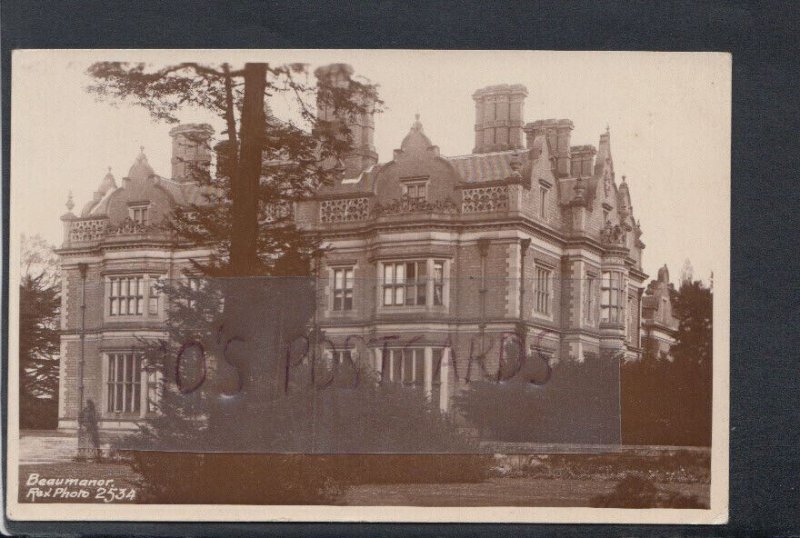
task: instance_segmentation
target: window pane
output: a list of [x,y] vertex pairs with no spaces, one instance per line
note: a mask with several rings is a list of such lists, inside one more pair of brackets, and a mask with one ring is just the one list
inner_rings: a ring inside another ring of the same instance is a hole
[[426,296],[427,286],[423,280],[417,287],[417,303],[415,304],[421,305],[425,305],[427,301],[426,300]]
[[345,274],[345,288],[350,290],[353,289],[354,279],[354,273],[353,269],[348,269]]
[[388,306],[393,304],[393,288],[389,286],[385,286],[387,287],[384,287],[384,305]]
[[413,281],[416,275],[416,263],[408,263],[399,267],[405,267],[405,279]]
[[390,284],[394,282],[393,281],[394,265],[390,264],[386,264],[385,266],[384,264],[384,279],[386,284]]
[[344,271],[339,269],[334,271],[334,288],[338,290],[342,289],[344,286]]
[[434,262],[434,280],[437,282],[442,282],[443,280],[443,262],[437,261],[438,262]]
[[140,411],[141,393],[141,385],[137,383],[134,387],[132,399],[132,409],[135,413]]
[[133,356],[130,354],[125,354],[125,382],[131,382],[133,378]]
[[123,394],[121,389],[122,385],[118,384],[115,393],[115,404],[114,411],[123,411]]

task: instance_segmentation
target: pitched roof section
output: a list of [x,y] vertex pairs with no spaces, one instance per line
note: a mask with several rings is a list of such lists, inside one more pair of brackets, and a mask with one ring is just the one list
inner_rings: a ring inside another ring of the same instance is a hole
[[524,165],[528,159],[528,153],[524,151],[511,150],[507,151],[481,154],[474,154],[451,157],[444,157],[450,162],[460,175],[464,182],[473,183],[500,180],[505,179],[512,175],[513,170],[511,166],[512,161],[516,155]]

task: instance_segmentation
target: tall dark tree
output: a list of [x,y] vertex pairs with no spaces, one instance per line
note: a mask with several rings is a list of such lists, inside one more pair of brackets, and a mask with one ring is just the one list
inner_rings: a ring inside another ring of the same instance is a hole
[[675,343],[671,349],[677,379],[681,380],[676,388],[676,396],[683,403],[682,414],[682,424],[689,438],[697,444],[710,445],[711,439],[713,364],[713,293],[700,281],[683,281],[676,295],[674,303],[675,315],[679,320],[678,332]]
[[683,281],[679,289],[670,291],[674,314],[679,321],[676,343],[671,347],[670,359],[660,358],[654,350],[645,350],[642,360],[625,364],[622,368],[622,399],[623,441],[633,444],[711,445],[712,367],[712,345],[713,293],[699,281]]
[[20,428],[51,429],[57,427],[59,367],[59,343],[58,320],[60,305],[60,288],[58,283],[56,262],[51,248],[40,236],[22,237],[22,280],[20,286],[20,327],[19,350]]

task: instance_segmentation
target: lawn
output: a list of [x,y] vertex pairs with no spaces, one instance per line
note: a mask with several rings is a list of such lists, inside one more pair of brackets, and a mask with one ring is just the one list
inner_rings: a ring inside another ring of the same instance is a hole
[[[564,454],[512,456],[496,456],[486,479],[472,483],[405,483],[342,485],[332,503],[342,505],[476,506],[590,506],[598,496],[611,496],[623,479],[632,475],[655,488],[662,496],[679,495],[685,498],[693,498],[702,506],[708,506],[710,480],[708,451],[655,451],[648,454],[626,452],[614,454]],[[137,485],[138,476],[125,463],[64,462],[20,465],[20,502],[136,502],[142,496]],[[100,480],[113,482],[83,487],[77,485],[68,487],[69,491],[87,490],[86,497],[57,496],[57,479]],[[30,491],[35,489],[43,496],[49,488],[50,496],[36,497]],[[38,475],[39,483],[32,485],[32,475]]]

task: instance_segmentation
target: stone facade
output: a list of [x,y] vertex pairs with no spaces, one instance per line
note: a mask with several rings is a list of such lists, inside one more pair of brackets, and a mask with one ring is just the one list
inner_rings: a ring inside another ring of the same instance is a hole
[[[353,353],[388,379],[419,384],[443,410],[448,410],[453,393],[464,388],[466,380],[496,375],[504,346],[515,339],[527,352],[547,356],[551,362],[632,359],[641,355],[640,308],[645,278],[641,264],[643,245],[626,180],[617,183],[608,131],[600,135],[598,146],[570,146],[571,120],[523,121],[525,87],[502,85],[476,91],[476,145],[471,155],[443,157],[417,118],[389,162],[378,164],[372,143],[373,115],[350,120],[360,143],[335,184],[320,188],[315,198],[296,203],[292,214],[303,230],[323,236],[326,252],[316,270],[320,288],[317,321],[332,349]],[[74,428],[81,399],[97,401],[103,429],[126,428],[147,415],[147,377],[142,372],[138,390],[124,393],[120,404],[111,376],[127,375],[127,354],[137,338],[163,335],[164,299],[151,297],[150,282],[157,278],[178,278],[191,259],[209,255],[200,249],[176,249],[161,225],[173,205],[195,203],[202,197],[199,186],[186,177],[187,160],[206,160],[208,155],[185,144],[212,135],[208,126],[188,125],[173,130],[173,179],[156,176],[142,152],[119,187],[110,173],[79,217],[70,211],[62,217],[66,233],[60,253],[64,270],[65,306],[62,315],[62,346],[60,428]],[[353,71],[341,65],[318,70],[317,75],[347,79]],[[111,303],[122,295],[126,301],[124,313]]]

